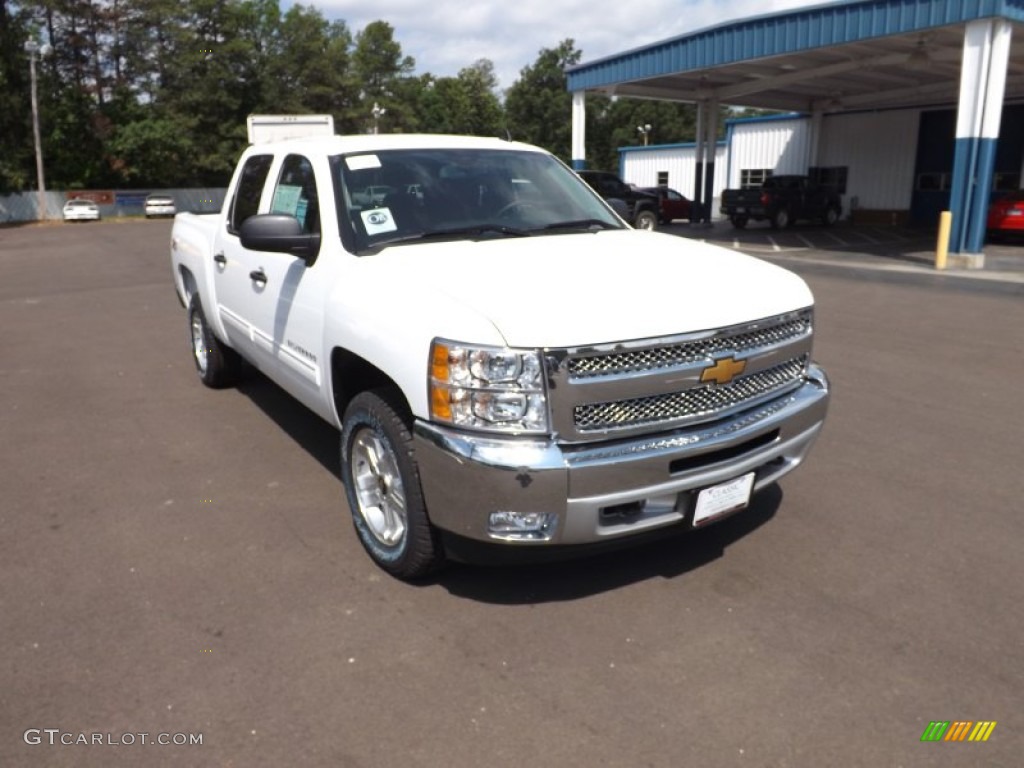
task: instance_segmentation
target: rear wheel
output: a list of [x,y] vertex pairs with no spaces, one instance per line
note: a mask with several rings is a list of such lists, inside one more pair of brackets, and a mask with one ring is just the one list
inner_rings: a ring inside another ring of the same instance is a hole
[[194,294],[189,302],[188,317],[191,349],[195,366],[200,378],[205,385],[212,388],[222,388],[230,386],[237,382],[240,377],[241,367],[241,359],[236,352],[222,343],[215,335],[206,320],[198,294]]
[[779,208],[771,218],[771,225],[773,229],[784,229],[792,224],[789,212],[786,208]]
[[830,206],[826,211],[823,217],[824,226],[832,226],[836,224],[839,218],[839,211],[834,207]]
[[641,210],[636,216],[633,225],[636,229],[645,230],[652,230],[656,229],[657,223],[657,216],[653,211],[647,210]]
[[436,532],[429,522],[415,459],[407,409],[394,389],[386,388],[361,393],[352,400],[345,412],[341,436],[342,477],[356,532],[365,550],[380,567],[398,578],[409,580],[419,578],[438,568],[444,562],[443,550]]
[[747,225],[748,221],[748,217],[745,215],[735,215],[730,218],[731,225],[737,229],[744,229]]

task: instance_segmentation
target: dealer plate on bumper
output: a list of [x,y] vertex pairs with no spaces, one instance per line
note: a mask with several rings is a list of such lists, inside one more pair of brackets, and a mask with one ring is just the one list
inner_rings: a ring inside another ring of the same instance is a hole
[[717,517],[746,507],[749,503],[756,473],[751,472],[738,478],[704,489],[698,494],[693,518],[693,526],[699,526]]

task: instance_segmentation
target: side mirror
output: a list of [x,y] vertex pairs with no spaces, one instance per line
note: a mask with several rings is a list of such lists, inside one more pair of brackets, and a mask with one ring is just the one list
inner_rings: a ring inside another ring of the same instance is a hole
[[304,233],[298,219],[293,216],[281,214],[262,214],[249,217],[243,222],[239,231],[240,242],[245,249],[285,253],[304,259],[307,265],[311,265],[318,254],[321,239],[319,234]]

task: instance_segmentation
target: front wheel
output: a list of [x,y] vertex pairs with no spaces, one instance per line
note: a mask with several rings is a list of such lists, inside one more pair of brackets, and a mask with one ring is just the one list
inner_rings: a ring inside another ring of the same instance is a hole
[[343,420],[341,442],[341,471],[355,530],[365,550],[380,567],[396,577],[407,580],[419,578],[438,568],[443,562],[443,551],[436,533],[429,521],[414,454],[407,410],[395,389],[381,389],[361,393],[350,402]]
[[190,300],[188,308],[188,318],[192,356],[199,377],[206,386],[217,389],[227,387],[236,383],[240,377],[241,369],[241,360],[238,354],[219,340],[208,325],[198,294],[194,294]]
[[644,210],[637,213],[633,224],[634,228],[642,230],[655,230],[657,226],[657,215],[652,211],[648,210]]

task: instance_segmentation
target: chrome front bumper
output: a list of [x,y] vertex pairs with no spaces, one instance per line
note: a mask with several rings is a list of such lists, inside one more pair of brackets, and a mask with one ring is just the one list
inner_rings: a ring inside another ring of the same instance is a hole
[[468,539],[490,542],[502,542],[487,531],[491,512],[504,511],[557,513],[558,520],[545,539],[508,542],[513,545],[580,544],[603,541],[682,523],[691,518],[695,491],[756,471],[754,492],[772,483],[802,463],[821,429],[829,402],[829,382],[824,372],[813,364],[801,388],[731,417],[713,423],[637,438],[579,445],[561,445],[550,440],[472,435],[420,421],[414,425],[415,449],[429,515],[435,526]]

